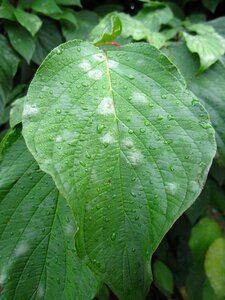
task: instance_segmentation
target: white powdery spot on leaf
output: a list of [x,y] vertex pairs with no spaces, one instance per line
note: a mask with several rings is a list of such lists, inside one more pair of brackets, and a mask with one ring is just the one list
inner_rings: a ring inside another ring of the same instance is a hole
[[176,182],[166,182],[165,185],[166,188],[169,193],[173,195],[176,194],[176,193],[178,186]]
[[119,64],[117,64],[119,63],[113,60],[109,59],[108,62],[110,68],[113,69],[117,68]]
[[106,133],[104,136],[100,137],[101,142],[105,144],[111,144],[115,142],[115,140],[112,134],[110,133]]
[[133,141],[129,139],[124,139],[123,141],[122,139],[121,145],[123,149],[129,149],[133,147]]
[[143,162],[144,157],[143,156],[141,152],[136,150],[132,151],[127,152],[126,156],[127,156],[128,161],[134,166],[138,166],[142,164]]
[[44,291],[44,286],[41,284],[40,284],[37,290],[37,297],[39,298],[43,298],[45,290]]
[[65,227],[65,231],[67,236],[73,236],[74,235],[76,231],[74,226],[71,224],[70,224]]
[[103,73],[101,70],[97,69],[96,70],[92,70],[88,72],[89,79],[90,78],[96,80],[98,80],[102,77]]
[[66,129],[66,130],[63,131],[63,140],[70,142],[71,142],[77,139],[79,135],[79,133],[74,131],[73,132]]
[[92,55],[92,58],[97,61],[101,62],[105,61],[103,60],[105,59],[103,54],[99,53]]
[[60,135],[56,136],[55,140],[57,144],[58,143],[62,142],[63,139],[62,136],[58,136]]
[[21,243],[16,247],[15,252],[15,256],[18,257],[23,255],[26,254],[26,253],[28,250],[29,249],[27,243],[23,242]]
[[89,71],[91,69],[91,65],[87,60],[83,60],[79,65],[80,68],[84,71]]
[[99,114],[106,115],[114,114],[115,112],[113,101],[114,100],[110,97],[104,97],[100,104],[99,105],[97,109],[97,111]]
[[25,104],[24,107],[23,112],[23,116],[26,117],[30,117],[37,114],[39,111],[39,110],[35,105]]
[[147,99],[146,95],[143,94],[139,92],[134,92],[131,97],[131,102],[134,104],[144,105],[148,103],[148,99]]

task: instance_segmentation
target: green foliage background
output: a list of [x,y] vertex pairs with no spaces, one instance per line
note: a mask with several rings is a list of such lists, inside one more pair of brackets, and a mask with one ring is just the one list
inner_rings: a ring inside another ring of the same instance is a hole
[[[101,282],[86,265],[86,262],[77,256],[74,240],[76,229],[73,213],[57,190],[51,177],[40,170],[38,165],[28,150],[21,133],[21,116],[29,85],[37,69],[49,53],[61,43],[75,39],[88,41],[102,47],[112,46],[117,47],[131,43],[145,42],[159,49],[173,62],[183,76],[190,91],[194,94],[193,105],[204,104],[216,133],[217,151],[202,192],[195,202],[176,222],[164,237],[152,258],[153,283],[146,299],[220,300],[225,298],[225,190],[225,61],[225,30],[224,1],[220,0],[191,1],[187,0],[167,1],[119,1],[39,0],[1,0],[0,6],[0,187],[0,299],[86,299],[117,299],[109,287]],[[202,120],[200,126],[205,129],[212,126]],[[20,242],[24,240],[29,241],[29,254],[27,260],[27,245]],[[60,287],[64,281],[64,288]]]

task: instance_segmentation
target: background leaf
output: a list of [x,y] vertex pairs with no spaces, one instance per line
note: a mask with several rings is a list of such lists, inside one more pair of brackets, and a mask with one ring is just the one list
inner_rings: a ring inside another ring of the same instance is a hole
[[[183,43],[173,43],[169,48],[164,50],[169,57],[177,66],[185,78],[188,86],[192,91],[200,100],[209,113],[212,123],[216,131],[216,137],[218,153],[217,158],[219,162],[225,165],[225,130],[224,126],[225,112],[225,96],[223,87],[225,84],[225,69],[223,65],[219,62],[214,65],[203,73],[197,76],[196,75],[199,69],[198,62],[198,58],[190,53],[187,48]],[[195,100],[193,104],[196,102]]]
[[224,283],[225,275],[225,238],[219,238],[213,242],[206,253],[205,266],[206,273],[211,285],[213,288],[216,294],[219,299],[224,299],[225,293],[225,287]]
[[89,39],[95,43],[96,44],[106,43],[109,42],[113,41],[116,37],[120,35],[122,31],[122,26],[121,21],[118,15],[114,13],[105,16],[96,27],[94,27],[89,36]]
[[205,256],[208,249],[211,243],[218,238],[222,236],[222,234],[220,226],[213,220],[207,218],[203,218],[192,228],[191,237],[190,235],[189,245],[192,251],[192,252],[194,259],[195,266],[199,272],[203,271]]
[[4,36],[0,34],[0,50],[1,48],[0,57],[0,66],[1,64],[0,73],[0,125],[4,124],[8,119],[9,115],[9,111],[10,93],[12,89],[13,78],[17,70],[19,63],[19,58],[11,48],[7,40]]
[[98,283],[90,271],[77,256],[74,246],[75,223],[70,209],[63,198],[58,192],[52,179],[40,170],[26,146],[19,129],[12,129],[0,145],[0,234],[1,238],[0,249],[0,283],[2,287],[2,299],[30,299],[34,298],[49,299],[92,299],[97,290]]
[[28,31],[21,26],[18,25],[16,28],[12,23],[9,23],[5,28],[7,32],[10,42],[15,50],[29,63],[33,55],[35,48],[35,42],[33,38]]
[[225,41],[221,36],[216,33],[212,33],[201,35],[192,35],[187,33],[183,33],[184,38],[187,44],[187,46],[192,53],[196,53],[199,55],[200,61],[200,72],[204,71],[217,61],[225,52]]
[[162,261],[158,260],[156,260],[153,265],[153,272],[154,282],[156,286],[165,293],[166,296],[171,296],[173,292],[173,276],[171,271]]
[[80,254],[112,289],[120,299],[144,299],[149,288],[150,278],[150,258],[164,235],[180,215],[191,205],[202,189],[210,165],[215,152],[214,131],[209,123],[208,116],[200,104],[193,105],[193,95],[187,91],[183,79],[169,60],[153,47],[146,44],[134,44],[118,47],[110,47],[104,51],[88,43],[77,41],[71,41],[54,49],[43,63],[30,86],[23,114],[23,133],[30,150],[44,171],[51,174],[60,190],[72,205],[79,228],[77,235],[77,245]]
[[40,28],[42,24],[42,22],[40,18],[36,15],[31,13],[28,13],[24,11],[18,7],[14,10],[14,14],[18,22],[30,32],[33,37],[36,34]]
[[58,28],[55,23],[50,20],[44,18],[43,23],[43,24],[39,32],[38,32],[35,49],[32,59],[36,64],[40,65],[41,63],[50,51],[57,46],[62,43],[62,36]]

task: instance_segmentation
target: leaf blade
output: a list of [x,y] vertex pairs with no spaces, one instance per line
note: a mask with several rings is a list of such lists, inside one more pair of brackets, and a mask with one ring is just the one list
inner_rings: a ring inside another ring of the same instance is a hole
[[[23,117],[24,135],[29,148],[44,171],[51,174],[60,190],[66,197],[73,207],[79,227],[77,235],[77,246],[81,255],[88,260],[92,267],[121,299],[144,298],[149,288],[151,277],[149,260],[165,233],[176,219],[194,200],[201,191],[207,171],[215,152],[213,129],[209,125],[204,129],[199,122],[208,122],[208,118],[201,105],[192,106],[192,95],[186,90],[183,79],[167,58],[154,48],[146,44],[136,44],[110,48],[105,52],[86,42],[72,41],[57,48],[50,54],[40,68],[29,90]],[[170,126],[170,122],[175,122],[177,126]],[[55,70],[49,75],[47,70]],[[45,96],[49,101],[46,107]],[[184,146],[180,152],[180,143]],[[180,138],[185,135],[181,143]]]

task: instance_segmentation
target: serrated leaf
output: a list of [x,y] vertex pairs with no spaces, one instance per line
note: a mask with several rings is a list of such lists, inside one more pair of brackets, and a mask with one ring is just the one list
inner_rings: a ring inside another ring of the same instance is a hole
[[[79,228],[76,238],[79,253],[112,289],[120,299],[144,299],[148,291],[151,279],[150,270],[150,258],[164,235],[175,221],[193,202],[200,192],[205,181],[208,170],[215,152],[214,131],[208,122],[208,116],[201,105],[192,106],[193,96],[186,89],[183,79],[167,58],[160,52],[147,44],[134,44],[118,47],[111,47],[105,52],[87,42],[71,41],[53,50],[43,63],[30,86],[23,114],[23,133],[30,150],[44,171],[51,174],[60,190],[70,203],[73,208]],[[202,122],[208,126],[202,127]]]
[[204,267],[204,262],[206,253],[211,243],[218,238],[222,236],[221,228],[220,227],[214,220],[206,218],[203,218],[193,227],[190,238],[189,242],[189,246],[192,252],[196,269],[198,270],[196,271],[202,272]]
[[10,23],[5,28],[7,32],[10,42],[15,50],[29,63],[33,55],[35,48],[35,43],[34,39],[28,31],[21,26],[20,25],[14,26],[14,24]]
[[207,69],[208,68],[218,60],[225,52],[225,39],[223,39],[223,37],[216,33],[210,33],[202,35],[196,34],[198,35],[192,35],[184,32],[183,35],[186,42],[187,46],[192,53],[196,53],[199,55],[200,61],[200,68],[199,72],[201,72]]
[[0,145],[0,259],[0,273],[1,295],[2,299],[31,299],[35,298],[48,299],[92,299],[97,291],[98,283],[90,271],[77,256],[74,246],[75,223],[70,209],[63,198],[57,190],[50,176],[42,172],[28,150],[19,129],[12,129]]
[[225,275],[225,238],[219,238],[212,243],[208,250],[206,254],[205,263],[205,268],[206,274],[212,287],[214,289],[216,296],[217,294],[218,299],[224,299],[225,293],[225,287],[224,283]]
[[89,40],[96,44],[106,43],[112,41],[120,35],[122,31],[122,26],[120,18],[116,13],[112,13],[105,16],[96,27],[94,27],[89,36]]
[[171,271],[162,261],[158,260],[154,261],[153,270],[154,284],[167,296],[171,296],[173,292],[173,275]]
[[63,40],[60,32],[58,28],[55,23],[50,20],[46,19],[44,21],[43,19],[43,24],[37,36],[35,52],[34,53],[32,59],[36,64],[40,65],[49,52],[60,44],[61,44]]
[[28,13],[18,7],[14,10],[14,14],[18,22],[30,32],[32,36],[36,36],[35,35],[41,27],[42,23],[41,19],[36,15],[31,13]]
[[15,100],[12,104],[12,106],[10,112],[10,126],[13,127],[18,124],[22,122],[22,114],[23,110],[24,102],[26,96],[19,98]]
[[[169,57],[177,66],[186,80],[188,86],[192,91],[201,101],[209,113],[212,123],[216,131],[217,151],[218,149],[217,159],[219,163],[225,165],[225,128],[224,124],[225,114],[225,96],[224,92],[225,80],[225,69],[223,65],[219,62],[218,62],[212,66],[203,73],[197,76],[196,75],[199,68],[198,57],[190,53],[184,43],[175,43],[168,48],[164,50]],[[196,101],[193,101],[193,105],[194,105]]]
[[0,34],[0,50],[1,48],[0,57],[0,66],[1,64],[0,73],[0,125],[4,124],[8,120],[9,114],[9,107],[8,107],[10,100],[10,95],[12,87],[13,79],[14,76],[17,70],[19,62],[19,59],[9,44],[7,40],[4,36]]

